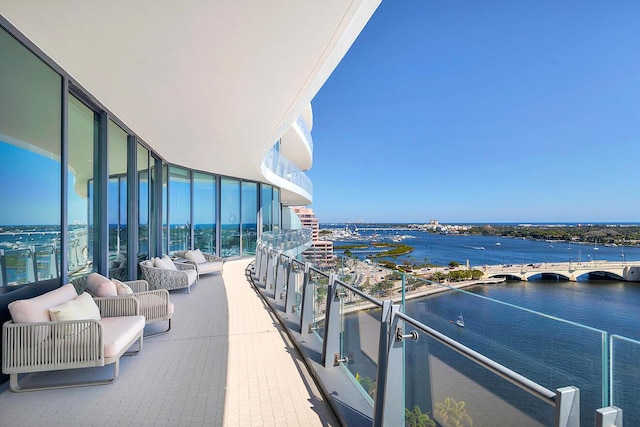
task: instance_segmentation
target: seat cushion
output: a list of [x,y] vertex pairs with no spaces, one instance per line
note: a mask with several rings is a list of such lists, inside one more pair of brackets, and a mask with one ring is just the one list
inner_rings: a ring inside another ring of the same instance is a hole
[[116,285],[108,278],[97,273],[90,273],[87,277],[86,289],[92,294],[97,297],[113,297],[118,295]]
[[120,317],[114,317],[102,318],[100,322],[103,324],[103,334],[104,354],[105,358],[118,356],[128,349],[126,347],[144,328],[145,324],[145,320],[144,316],[122,316]]
[[223,262],[218,261],[215,261],[211,262],[207,262],[200,264],[198,264],[198,270],[200,274],[204,274],[214,272],[221,271],[223,267]]
[[49,308],[62,304],[68,301],[72,300],[78,296],[73,284],[67,284],[59,288],[48,292],[42,295],[33,298],[22,300],[18,300],[11,302],[8,306],[13,322],[18,323],[49,322],[50,320]]

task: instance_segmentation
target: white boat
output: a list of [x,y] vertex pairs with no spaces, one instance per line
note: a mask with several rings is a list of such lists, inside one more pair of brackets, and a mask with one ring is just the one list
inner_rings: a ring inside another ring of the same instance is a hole
[[456,323],[457,326],[461,327],[465,327],[465,325],[463,317],[461,313],[460,314],[458,317],[458,318],[455,323]]
[[599,247],[597,245],[597,241],[596,239],[593,250],[595,251],[599,250]]
[[498,237],[496,237],[496,241],[495,246],[499,246],[502,244],[498,241]]

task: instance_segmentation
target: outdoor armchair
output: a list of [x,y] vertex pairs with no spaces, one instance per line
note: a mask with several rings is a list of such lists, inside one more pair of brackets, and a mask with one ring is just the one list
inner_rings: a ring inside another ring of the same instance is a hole
[[181,251],[176,252],[176,256],[186,259],[188,263],[195,266],[199,277],[200,275],[217,272],[222,272],[223,268],[223,259],[220,257],[200,251],[200,248],[195,250]]
[[158,289],[150,290],[147,281],[141,280],[122,282],[116,279],[109,279],[97,273],[92,273],[87,277],[86,290],[94,296],[99,297],[118,299],[133,297],[137,299],[139,303],[140,312],[145,318],[145,324],[150,324],[162,321],[168,321],[168,325],[167,329],[160,332],[147,335],[147,338],[169,332],[171,328],[172,315],[174,311],[174,304],[169,301],[169,292],[165,289]]
[[176,289],[187,288],[190,294],[190,287],[196,282],[198,277],[196,269],[193,265],[186,263],[175,263],[166,255],[162,258],[157,258],[141,262],[140,265],[144,279],[148,282],[149,289],[161,289],[172,290]]

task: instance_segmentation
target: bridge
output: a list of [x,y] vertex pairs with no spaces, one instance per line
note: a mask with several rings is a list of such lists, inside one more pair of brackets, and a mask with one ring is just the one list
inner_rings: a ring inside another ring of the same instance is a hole
[[588,262],[541,263],[531,264],[491,265],[480,266],[474,268],[484,272],[483,278],[504,277],[511,279],[518,279],[524,281],[528,281],[531,277],[539,275],[560,278],[571,281],[577,281],[578,277],[586,275],[605,277],[626,281],[640,282],[640,262],[628,262],[596,261],[593,260]]

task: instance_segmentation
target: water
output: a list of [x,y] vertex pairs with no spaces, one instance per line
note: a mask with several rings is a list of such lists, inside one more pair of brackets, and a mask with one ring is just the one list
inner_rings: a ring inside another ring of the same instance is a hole
[[[406,313],[488,357],[552,390],[573,384],[581,389],[582,425],[593,425],[594,410],[602,406],[603,394],[609,393],[606,385],[607,365],[603,363],[603,342],[607,344],[607,334],[618,334],[640,341],[640,283],[611,280],[590,280],[585,275],[576,282],[537,280],[476,286],[464,292],[450,292],[407,302]],[[516,264],[600,260],[632,262],[640,260],[640,247],[606,247],[564,242],[549,242],[500,237],[496,247],[496,237],[429,234],[417,231],[359,227],[359,232],[365,241],[373,236],[382,241],[400,240],[416,249],[410,254],[394,260],[399,263],[410,257],[414,262],[446,265],[451,261],[478,266],[488,264]],[[411,374],[407,380],[407,405],[417,404],[426,410],[433,410],[432,402],[441,401],[446,390],[456,390],[458,400],[466,400],[469,410],[476,412],[475,424],[482,423],[479,407],[498,403],[483,400],[489,396],[500,404],[506,400],[517,410],[533,415],[532,423],[549,424],[549,407],[515,390],[503,380],[457,356],[437,343],[422,339],[408,347],[406,363],[411,367]],[[627,381],[623,384],[616,383],[616,404],[624,408],[626,422],[640,423],[637,398],[640,394],[638,381]],[[614,368],[614,377],[638,378],[640,371],[636,363],[637,351],[636,347],[632,352],[617,359]],[[527,312],[492,300],[508,303],[566,320],[566,322]],[[465,327],[461,328],[452,323],[460,313],[464,313]],[[431,377],[429,390],[414,378]],[[447,371],[446,380],[439,380],[437,372]],[[500,420],[503,425],[514,425],[507,418]],[[509,409],[504,414],[513,414],[515,410]],[[358,242],[346,240],[335,244]]]

